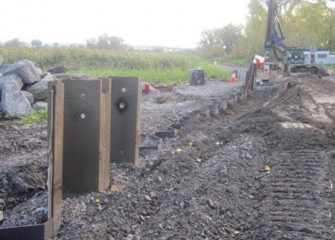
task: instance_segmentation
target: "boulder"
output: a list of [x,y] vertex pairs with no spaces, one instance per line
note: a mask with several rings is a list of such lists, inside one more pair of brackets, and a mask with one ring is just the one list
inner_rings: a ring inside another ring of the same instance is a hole
[[32,105],[32,108],[37,111],[40,110],[46,110],[48,106],[49,105],[45,102],[41,101],[38,101]]
[[0,72],[0,96],[1,94],[1,85],[3,77],[3,76]]
[[57,66],[48,70],[47,72],[51,73],[52,74],[60,74],[65,73],[69,70],[68,69],[65,65],[60,65],[58,66]]
[[22,91],[23,95],[27,98],[30,104],[33,104],[34,102],[34,95],[31,93],[27,91]]
[[0,91],[1,93],[3,83],[7,81],[14,82],[15,82],[18,89],[21,89],[23,86],[23,82],[21,78],[18,75],[14,74],[10,74],[12,75],[8,75],[0,78]]
[[219,113],[222,114],[226,113],[228,105],[227,101],[225,100],[224,100],[220,102],[218,107],[219,109]]
[[4,65],[0,65],[0,72],[3,76],[4,75],[4,71],[5,72],[9,69],[11,65],[9,64],[2,64]]
[[215,118],[219,118],[220,114],[219,113],[219,109],[218,104],[215,104],[211,106],[210,109],[210,116],[214,117]]
[[42,70],[38,68],[29,60],[23,60],[14,64],[8,65],[10,66],[5,68],[7,68],[3,73],[3,75],[15,74],[19,75],[22,79],[24,83],[29,84],[31,84],[40,80],[41,80]]
[[5,218],[3,212],[4,211],[0,211],[0,224]]
[[13,117],[27,116],[28,115],[32,112],[32,108],[30,103],[29,102],[29,101],[24,95],[21,90],[22,85],[18,83],[18,79],[17,81],[18,76],[12,74],[12,78],[9,78],[2,82],[2,99],[1,101],[3,110],[8,114]]
[[31,85],[27,86],[27,91],[28,91],[34,95],[35,100],[46,100],[48,96],[48,82],[56,80],[55,77],[48,73],[43,79],[36,83]]

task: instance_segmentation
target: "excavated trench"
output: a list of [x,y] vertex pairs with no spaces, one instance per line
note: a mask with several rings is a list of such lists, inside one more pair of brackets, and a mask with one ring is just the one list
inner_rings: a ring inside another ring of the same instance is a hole
[[[241,98],[235,105],[228,101],[228,108],[224,111],[219,107],[223,100],[231,99],[231,88],[227,93],[206,97],[205,92],[195,96],[192,91],[184,95],[179,91],[153,95],[145,100],[142,113],[143,137],[151,134],[160,129],[165,129],[183,117],[182,125],[179,130],[178,137],[165,139],[160,149],[140,151],[143,164],[139,169],[127,165],[112,166],[111,173],[113,187],[106,193],[92,193],[82,196],[68,198],[63,201],[63,220],[58,239],[241,239],[335,239],[334,228],[335,195],[333,185],[335,178],[335,152],[333,148],[335,141],[335,110],[334,83],[307,75],[297,75],[281,81],[274,86],[261,88],[249,94],[247,99]],[[31,199],[12,210],[11,219],[19,219],[28,206],[37,206],[30,210],[40,217],[41,210],[38,204],[45,196],[40,188]],[[42,145],[31,151],[36,154],[44,151]],[[18,222],[6,218],[3,225]],[[42,163],[41,156],[33,162]],[[9,149],[6,158],[12,160]],[[201,101],[202,105],[196,105],[197,101]]]

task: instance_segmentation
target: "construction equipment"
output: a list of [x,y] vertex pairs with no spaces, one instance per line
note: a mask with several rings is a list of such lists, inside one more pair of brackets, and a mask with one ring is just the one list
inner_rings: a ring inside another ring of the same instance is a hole
[[276,63],[271,62],[270,54],[273,51],[276,60],[284,64],[284,73],[295,72],[309,72],[313,74],[328,75],[326,70],[321,65],[335,64],[335,56],[330,51],[326,49],[314,50],[302,48],[301,47],[297,48],[287,47],[284,42],[285,38],[284,33],[281,26],[278,12],[278,8],[276,0],[268,0],[268,11],[266,31],[264,47],[265,49],[264,80],[269,80],[270,71],[271,65],[276,64]]

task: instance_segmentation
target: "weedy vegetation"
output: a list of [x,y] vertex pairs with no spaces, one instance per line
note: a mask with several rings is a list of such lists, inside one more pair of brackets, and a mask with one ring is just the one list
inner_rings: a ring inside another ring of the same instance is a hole
[[48,118],[48,114],[47,110],[40,110],[36,111],[33,111],[29,116],[21,117],[19,122],[23,124],[29,124],[36,123],[47,122]]
[[228,79],[230,74],[217,65],[211,64],[188,52],[167,52],[161,51],[157,52],[151,51],[125,50],[101,49],[95,49],[80,47],[26,48],[0,47],[0,55],[4,58],[7,63],[12,63],[24,59],[30,59],[44,70],[63,64],[70,68],[70,73],[79,73],[97,76],[132,76],[139,77],[145,81],[158,83],[171,84],[184,82],[189,79],[191,69],[198,68],[204,69],[207,78],[211,78]]

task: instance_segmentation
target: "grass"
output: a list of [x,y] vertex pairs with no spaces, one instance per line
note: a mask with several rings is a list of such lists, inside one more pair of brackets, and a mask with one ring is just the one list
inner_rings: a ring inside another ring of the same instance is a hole
[[47,110],[40,110],[38,111],[33,111],[29,116],[21,117],[20,119],[20,123],[25,124],[30,124],[35,123],[46,122],[48,119],[48,114]]
[[241,59],[227,58],[226,60],[225,58],[224,65],[233,66],[248,67],[249,65],[251,60],[249,59]]
[[98,76],[133,76],[140,77],[143,81],[171,84],[183,82],[189,80],[190,69],[199,67],[204,70],[207,78],[213,78],[228,79],[230,74],[218,66],[207,62],[188,52],[160,52],[138,51],[134,50],[124,51],[95,49],[91,49],[82,47],[71,47],[49,48],[36,49],[30,48],[22,48],[0,47],[0,55],[4,58],[6,63],[13,63],[23,59],[27,59],[31,60],[44,70],[63,64],[70,68],[70,73],[80,73]]
[[[196,68],[204,69],[206,78],[217,78],[226,80],[230,78],[230,73],[219,66],[215,64],[210,64],[189,52],[159,52],[130,50],[126,51],[91,49],[83,47],[71,47],[43,48],[39,49],[23,47],[8,47],[0,46],[0,54],[4,59],[6,63],[14,63],[24,59],[28,59],[32,61],[45,71],[52,67],[60,65],[65,65],[70,69],[69,73],[81,73],[101,77],[120,76],[139,77],[141,80],[153,83],[159,83],[171,85],[188,81],[190,77],[190,70]],[[35,111],[30,115],[25,117],[19,118],[19,123],[26,124],[37,123],[47,121],[48,115],[45,109],[40,111]]]
[[[190,74],[190,69],[176,67],[171,69],[135,69],[131,70],[123,69],[81,69],[78,71],[74,71],[77,73],[103,77],[118,76],[134,77],[139,77],[141,80],[153,83],[160,83],[170,85],[177,83],[181,83],[189,80]],[[213,78],[228,79],[231,74],[224,70],[220,67],[207,64],[202,64],[202,69],[204,69],[207,78]]]

